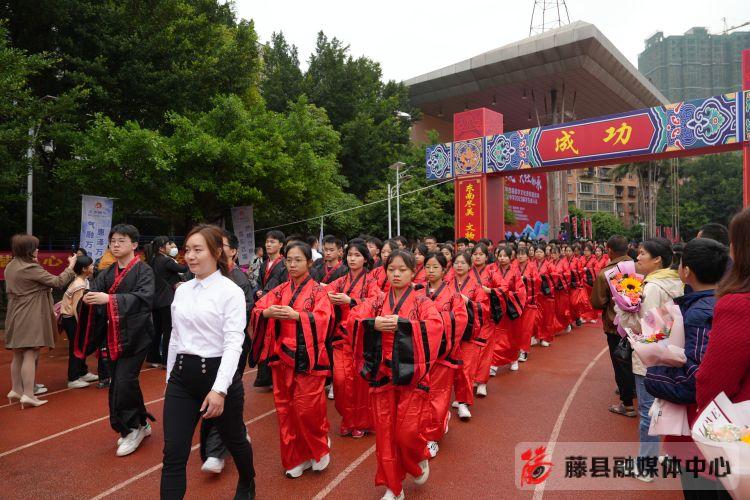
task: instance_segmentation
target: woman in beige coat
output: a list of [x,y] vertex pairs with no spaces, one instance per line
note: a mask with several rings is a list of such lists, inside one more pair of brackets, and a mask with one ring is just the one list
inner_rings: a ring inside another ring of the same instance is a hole
[[11,366],[12,389],[7,396],[9,400],[18,399],[23,409],[24,405],[39,406],[45,403],[34,396],[34,385],[37,360],[42,347],[54,347],[54,337],[57,329],[54,314],[51,288],[64,288],[75,276],[73,269],[76,259],[75,255],[68,258],[69,266],[57,277],[47,272],[37,261],[39,240],[31,235],[19,234],[12,237],[12,248],[13,258],[8,264],[5,270],[5,275],[8,299],[5,343],[7,349],[13,349],[13,358]]

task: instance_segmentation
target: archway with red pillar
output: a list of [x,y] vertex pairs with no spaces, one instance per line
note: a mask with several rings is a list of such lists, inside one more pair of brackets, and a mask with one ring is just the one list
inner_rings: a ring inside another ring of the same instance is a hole
[[510,175],[533,174],[569,169],[709,154],[743,149],[743,207],[750,204],[750,49],[742,52],[742,91],[573,122],[504,133],[502,115],[486,108],[465,111],[454,115],[454,141],[427,147],[426,155],[427,179],[454,178],[455,214],[455,237],[503,239],[505,234],[504,213],[504,178]]

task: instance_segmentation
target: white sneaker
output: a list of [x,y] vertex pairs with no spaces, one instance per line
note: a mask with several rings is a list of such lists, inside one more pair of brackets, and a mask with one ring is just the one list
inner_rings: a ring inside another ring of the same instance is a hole
[[549,347],[550,345],[551,344],[547,341],[543,340],[542,342],[541,340],[541,346],[544,347]]
[[498,371],[498,367],[496,366],[491,366],[490,369],[490,375],[491,377],[495,377],[496,376]]
[[[147,421],[146,425],[141,427],[142,431],[143,429],[144,438],[147,437],[151,436],[152,432],[152,429],[149,422]],[[117,446],[121,445],[125,438],[121,437],[120,437],[117,442]]]
[[137,429],[133,429],[127,436],[123,438],[118,447],[116,453],[119,458],[130,454],[137,450],[145,436],[145,432],[144,427],[140,427]]
[[67,387],[71,389],[76,389],[88,387],[90,384],[86,381],[85,381],[80,378],[79,379],[72,381],[67,382]]
[[532,346],[538,345],[539,343],[538,339],[536,337],[532,337],[530,346],[531,345]]
[[429,461],[425,460],[419,463],[420,467],[422,470],[422,474],[414,479],[415,484],[419,485],[423,485],[427,480],[429,476]]
[[334,398],[334,393],[333,386],[332,383],[329,387],[327,395],[327,397],[329,400],[333,400]]
[[87,373],[83,376],[78,379],[81,380],[85,382],[95,382],[99,380],[99,379],[98,375],[93,374],[89,372],[90,373]]
[[[325,470],[328,466],[330,462],[330,453],[327,453],[318,461],[313,460],[312,470],[319,472]],[[329,448],[330,450],[330,443]]]
[[45,385],[41,384],[35,384],[34,389],[34,395],[40,395],[48,392],[48,388]]
[[459,404],[458,410],[458,414],[459,418],[463,421],[467,421],[471,418],[471,414],[467,405],[465,404]]
[[313,464],[313,460],[308,460],[291,469],[286,471],[286,477],[291,478],[297,478],[301,476],[305,470],[311,468]]
[[513,371],[518,371],[519,369],[519,363],[517,359],[516,361],[512,362],[510,366],[510,370]]
[[427,444],[427,448],[430,455],[433,458],[437,455],[439,450],[439,446],[437,442],[433,441],[429,441]]
[[569,324],[565,329],[565,333],[570,333],[572,330],[572,326]]
[[486,384],[480,384],[477,386],[476,395],[479,397],[486,397],[487,395],[487,389]]
[[524,351],[521,351],[518,361],[521,362],[526,362],[528,359],[528,353]]
[[204,472],[218,474],[222,472],[225,465],[225,460],[221,458],[212,457],[208,457],[200,469]]
[[452,407],[453,408],[458,409],[459,407],[459,402],[457,401],[453,401],[451,405]]
[[381,499],[382,500],[404,500],[405,496],[403,491],[397,496],[389,489],[387,489],[385,494],[384,495]]

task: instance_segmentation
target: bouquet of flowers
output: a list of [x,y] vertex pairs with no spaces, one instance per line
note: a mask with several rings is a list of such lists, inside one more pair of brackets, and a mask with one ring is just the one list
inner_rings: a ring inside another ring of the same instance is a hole
[[[634,261],[624,261],[617,264],[612,268],[604,272],[608,282],[615,306],[615,311],[632,312],[636,312],[640,309],[643,287],[644,276],[636,272]],[[618,333],[623,337],[627,334],[622,327],[620,327],[619,314],[615,317],[614,323],[618,328]]]
[[708,462],[722,460],[729,463],[731,472],[725,476],[719,478],[726,490],[736,499],[750,498],[750,400],[734,405],[722,391],[703,411],[694,424],[692,430],[693,439]]
[[657,309],[650,310],[640,322],[641,328],[641,334],[636,334],[628,330],[628,336],[632,347],[645,366],[666,366],[679,367],[685,364],[684,346],[685,338],[683,320],[679,306],[670,302]]

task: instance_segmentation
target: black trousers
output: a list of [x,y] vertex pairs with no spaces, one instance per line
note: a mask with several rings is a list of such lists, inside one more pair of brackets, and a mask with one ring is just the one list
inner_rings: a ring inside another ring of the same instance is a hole
[[[68,353],[69,351],[67,378],[69,382],[74,381],[88,373],[88,369],[85,361],[76,357],[74,353],[74,343],[75,331],[77,323],[75,317],[62,317],[62,326],[68,339]],[[109,373],[105,357],[100,355],[98,362],[98,374],[101,379],[109,378]]]
[[[190,452],[193,433],[200,417],[200,407],[214,383],[221,358],[200,358],[196,356],[178,354],[166,389],[163,419],[165,444],[160,493],[162,499],[183,499],[186,489],[186,466]],[[233,457],[239,476],[237,488],[238,493],[253,483],[254,475],[252,447],[247,439],[247,432],[243,419],[244,393],[241,377],[242,371],[238,369],[238,375],[228,389],[223,412],[220,416],[213,419],[213,425]]]
[[152,344],[147,357],[148,363],[159,363],[166,365],[169,343],[171,336],[172,323],[171,316],[171,305],[153,310],[152,314],[155,334]]
[[150,417],[146,410],[142,393],[139,382],[139,374],[147,353],[148,346],[129,356],[121,356],[117,361],[110,361],[111,380],[109,390],[110,423],[113,429],[118,432],[124,437],[134,429],[146,424],[146,419]]
[[617,334],[605,333],[609,349],[610,356],[614,371],[615,379],[620,395],[620,399],[625,406],[632,406],[635,395],[635,381],[632,369],[632,363],[625,364],[617,360],[614,355],[614,351],[618,344],[621,337]]
[[270,367],[265,362],[261,362],[257,364],[257,371],[256,378],[254,382],[254,387],[271,387],[273,383],[272,379],[272,375]]
[[[201,460],[205,462],[208,457],[216,458],[224,458],[228,452],[227,448],[224,444],[214,423],[214,419],[202,419],[200,430],[200,452]],[[246,337],[243,346],[243,350],[239,362],[238,371],[240,378],[248,361],[248,357],[251,347],[250,339]]]

